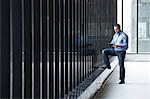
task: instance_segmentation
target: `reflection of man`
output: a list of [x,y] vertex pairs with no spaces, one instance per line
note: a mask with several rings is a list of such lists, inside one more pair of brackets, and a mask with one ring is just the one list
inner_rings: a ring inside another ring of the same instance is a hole
[[121,84],[125,83],[125,73],[124,60],[126,52],[126,51],[128,48],[128,37],[124,32],[120,30],[120,25],[118,24],[117,23],[114,27],[115,34],[114,35],[112,40],[110,44],[113,48],[109,48],[103,49],[102,53],[104,60],[104,65],[101,67],[105,69],[106,68],[110,69],[111,68],[109,60],[108,55],[114,56],[118,56],[119,63],[120,69],[120,80],[122,80],[118,83]]

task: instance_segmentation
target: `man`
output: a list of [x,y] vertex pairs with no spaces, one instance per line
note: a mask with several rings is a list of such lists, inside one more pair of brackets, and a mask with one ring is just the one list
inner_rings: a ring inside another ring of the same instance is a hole
[[114,27],[115,35],[114,33],[113,38],[111,42],[112,43],[108,43],[112,46],[112,48],[108,48],[104,49],[103,48],[102,55],[104,59],[104,65],[101,67],[105,69],[106,68],[111,69],[111,68],[108,56],[110,55],[113,56],[118,56],[119,63],[120,69],[120,78],[121,82],[120,80],[119,84],[124,84],[125,82],[125,71],[124,62],[126,51],[128,48],[128,36],[122,31],[121,31],[119,23],[118,25],[117,23]]

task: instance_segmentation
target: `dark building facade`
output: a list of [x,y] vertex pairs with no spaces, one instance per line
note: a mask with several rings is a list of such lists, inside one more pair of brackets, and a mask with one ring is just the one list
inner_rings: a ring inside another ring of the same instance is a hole
[[113,25],[116,24],[117,6],[117,0],[0,0],[0,98],[48,98],[52,99],[65,98],[87,78],[92,74],[95,69],[93,68],[95,61],[96,54],[100,54],[101,50],[107,46],[107,42],[109,42],[113,34]]

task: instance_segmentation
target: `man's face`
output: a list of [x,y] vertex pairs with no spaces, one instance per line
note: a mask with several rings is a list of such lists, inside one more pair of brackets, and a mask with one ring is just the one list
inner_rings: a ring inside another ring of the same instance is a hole
[[117,34],[118,33],[120,32],[120,29],[116,26],[115,25],[114,30]]

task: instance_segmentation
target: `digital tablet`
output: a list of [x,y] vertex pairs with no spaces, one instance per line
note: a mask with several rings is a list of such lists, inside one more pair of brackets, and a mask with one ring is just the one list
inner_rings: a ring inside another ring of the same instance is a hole
[[113,46],[115,44],[109,43],[107,44]]

